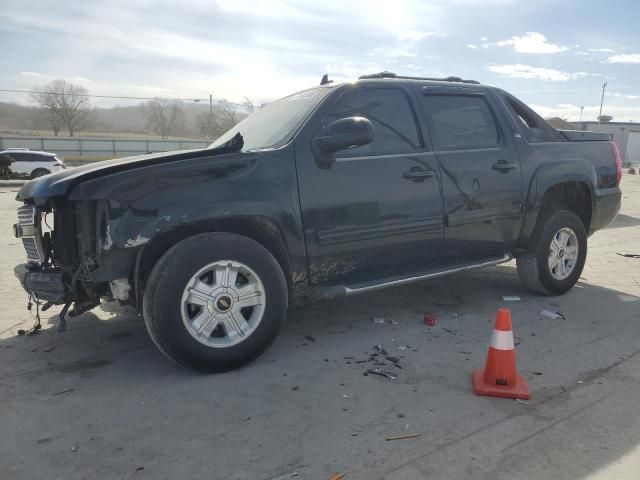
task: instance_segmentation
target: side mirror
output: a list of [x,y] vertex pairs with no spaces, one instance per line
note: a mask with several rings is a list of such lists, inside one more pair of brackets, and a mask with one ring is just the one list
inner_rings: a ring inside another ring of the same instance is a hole
[[315,155],[321,168],[330,168],[335,161],[335,153],[347,149],[365,145],[373,142],[374,132],[374,128],[372,122],[363,117],[348,117],[331,122],[326,129],[326,136],[316,137],[312,143],[312,148]]

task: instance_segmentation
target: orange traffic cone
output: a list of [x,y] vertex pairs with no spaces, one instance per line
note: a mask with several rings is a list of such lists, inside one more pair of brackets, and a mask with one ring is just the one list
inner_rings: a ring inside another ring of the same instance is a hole
[[506,309],[499,309],[497,316],[484,370],[477,369],[473,371],[473,388],[476,395],[481,395],[520,399],[530,399],[530,394],[528,384],[522,375],[517,372],[510,311]]

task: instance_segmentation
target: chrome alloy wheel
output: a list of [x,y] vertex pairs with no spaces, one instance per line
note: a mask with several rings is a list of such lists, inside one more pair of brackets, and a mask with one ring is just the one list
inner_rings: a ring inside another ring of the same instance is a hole
[[192,276],[184,289],[181,301],[181,314],[184,325],[191,336],[204,345],[215,348],[224,348],[236,345],[247,339],[257,329],[264,315],[266,302],[266,293],[262,281],[252,269],[238,261],[222,260],[210,264],[201,269]]
[[550,246],[548,260],[549,271],[554,278],[558,280],[564,280],[570,276],[574,269],[578,258],[578,240],[574,231],[570,228],[564,227],[553,236]]

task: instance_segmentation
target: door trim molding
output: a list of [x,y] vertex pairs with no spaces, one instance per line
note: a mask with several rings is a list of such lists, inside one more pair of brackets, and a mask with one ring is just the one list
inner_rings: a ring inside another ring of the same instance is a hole
[[519,217],[521,214],[521,204],[512,209],[496,208],[475,210],[455,213],[447,215],[447,226],[449,227],[458,226],[471,223],[481,222],[504,218]]
[[392,224],[382,224],[342,227],[324,230],[316,232],[316,236],[318,245],[324,246],[350,242],[368,240],[390,236],[429,231],[443,231],[443,226],[442,217],[430,217],[418,220],[399,222]]

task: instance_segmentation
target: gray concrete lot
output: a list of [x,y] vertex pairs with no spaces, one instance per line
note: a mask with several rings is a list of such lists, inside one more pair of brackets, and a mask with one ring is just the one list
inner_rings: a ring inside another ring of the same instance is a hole
[[[155,349],[136,313],[109,303],[70,321],[68,332],[60,334],[54,330],[57,308],[43,314],[44,331],[35,337],[17,337],[17,331],[34,323],[11,269],[24,258],[21,245],[11,236],[15,213],[15,187],[0,188],[0,301],[0,479],[138,478],[270,479],[296,472],[301,479],[329,479],[333,473],[345,473],[345,479],[385,479],[392,480],[480,478],[493,479],[638,479],[640,475],[640,259],[620,257],[615,252],[640,252],[640,178],[628,175],[623,178],[623,210],[612,226],[590,238],[589,257],[579,286],[562,297],[541,297],[522,289],[512,264],[292,311],[280,337],[265,355],[242,370],[220,375],[200,375],[173,364]],[[531,385],[531,403],[472,395],[471,370],[482,366],[497,307],[510,306],[517,340],[518,366]],[[401,369],[383,366],[399,375],[396,381],[363,373],[371,364],[363,363],[378,343],[400,360]],[[542,309],[563,312],[565,321],[540,318]],[[425,312],[439,315],[436,327],[425,327],[422,318]],[[414,439],[384,441],[387,435],[422,434]],[[502,295],[519,295],[521,302],[503,302]],[[398,323],[374,324],[371,317],[381,317]]]

